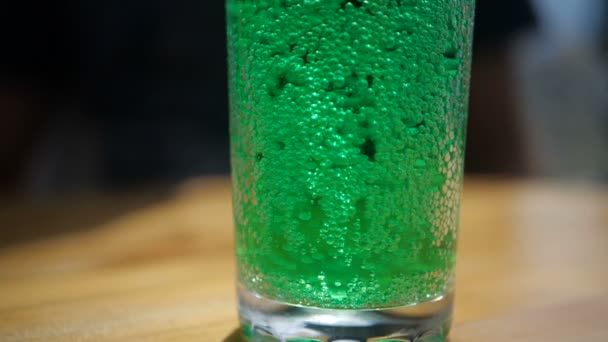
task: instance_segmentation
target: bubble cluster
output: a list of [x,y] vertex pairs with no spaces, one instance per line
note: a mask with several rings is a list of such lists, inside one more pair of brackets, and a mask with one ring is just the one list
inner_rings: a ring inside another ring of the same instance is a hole
[[234,207],[238,266],[241,282],[251,290],[269,298],[294,304],[330,308],[381,308],[401,306],[436,298],[450,289],[454,262],[466,119],[473,0],[228,0],[229,68]]

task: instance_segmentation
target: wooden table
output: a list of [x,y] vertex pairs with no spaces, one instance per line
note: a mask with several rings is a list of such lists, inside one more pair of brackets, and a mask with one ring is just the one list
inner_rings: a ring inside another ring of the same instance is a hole
[[[169,193],[143,192],[129,195],[85,196],[38,203],[3,203],[0,210],[0,341],[109,341],[132,340],[187,341],[238,341],[233,333],[237,326],[233,280],[232,231],[228,180],[224,179],[204,179],[190,182]],[[543,182],[523,182],[471,179],[466,182],[460,238],[455,324],[452,336],[453,342],[548,341],[608,341],[608,259],[608,189]]]

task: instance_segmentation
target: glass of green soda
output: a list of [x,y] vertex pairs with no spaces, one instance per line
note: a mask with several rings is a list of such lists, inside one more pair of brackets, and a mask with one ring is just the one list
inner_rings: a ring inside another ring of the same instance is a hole
[[474,8],[474,0],[227,0],[232,180],[240,322],[245,341],[446,341],[451,319],[459,210],[462,185]]

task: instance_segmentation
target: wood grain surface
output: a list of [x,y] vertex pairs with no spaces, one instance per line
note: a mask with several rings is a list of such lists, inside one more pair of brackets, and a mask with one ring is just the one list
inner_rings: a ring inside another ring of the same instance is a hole
[[[191,181],[170,192],[147,191],[124,194],[82,196],[46,202],[4,202],[0,208],[0,341],[237,341],[235,330],[237,326],[232,248],[232,227],[228,179],[218,178]],[[453,342],[608,341],[608,270],[608,190],[604,188],[543,182],[470,179],[466,181],[461,224]]]

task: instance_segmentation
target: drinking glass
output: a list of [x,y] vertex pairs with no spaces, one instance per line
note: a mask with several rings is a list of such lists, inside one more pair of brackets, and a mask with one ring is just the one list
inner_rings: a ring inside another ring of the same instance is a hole
[[462,182],[470,66],[474,0],[227,0],[232,178],[240,322],[246,341],[444,341],[449,331],[453,296],[458,220]]

